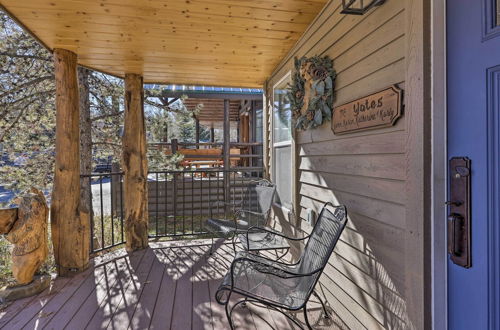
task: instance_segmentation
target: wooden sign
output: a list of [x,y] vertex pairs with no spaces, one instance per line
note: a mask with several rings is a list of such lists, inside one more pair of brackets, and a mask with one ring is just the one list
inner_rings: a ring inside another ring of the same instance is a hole
[[402,113],[402,101],[403,91],[396,86],[392,87],[340,106],[334,108],[332,123],[332,128],[335,134],[343,134],[363,130],[380,128],[392,126],[396,123],[397,119],[401,117]]

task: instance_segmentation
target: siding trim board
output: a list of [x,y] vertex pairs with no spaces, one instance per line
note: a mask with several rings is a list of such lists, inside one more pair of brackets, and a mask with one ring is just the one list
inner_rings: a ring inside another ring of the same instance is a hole
[[[429,213],[429,173],[424,161],[429,157],[429,130],[424,123],[430,122],[429,107],[429,82],[430,54],[429,37],[430,1],[404,0],[389,1],[363,16],[340,15],[340,0],[331,0],[267,80],[267,95],[271,95],[273,86],[293,68],[293,57],[330,55],[338,74],[334,107],[394,84],[405,90],[405,109],[402,117],[393,127],[338,136],[333,134],[330,122],[314,130],[293,132],[297,155],[295,184],[297,195],[294,208],[297,214],[297,224],[291,223],[282,216],[275,218],[276,226],[288,234],[308,233],[312,228],[306,221],[307,209],[318,210],[325,201],[347,204],[350,221],[319,283],[343,328],[358,329],[410,328],[423,329],[430,325],[430,295],[424,284],[430,277],[426,264],[429,255],[425,244],[430,236],[426,226]],[[272,146],[271,137],[267,135],[267,143]]]

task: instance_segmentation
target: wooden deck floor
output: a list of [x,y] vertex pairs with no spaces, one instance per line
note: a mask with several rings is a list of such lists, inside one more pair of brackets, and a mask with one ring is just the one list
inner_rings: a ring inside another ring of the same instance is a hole
[[[51,287],[37,296],[17,301],[7,306],[0,306],[0,329],[173,329],[177,330],[194,329],[228,329],[224,308],[215,302],[214,294],[233,257],[232,248],[219,241],[214,254],[210,257],[209,250],[210,246],[207,240],[152,243],[149,249],[128,255],[123,249],[95,258],[90,269],[71,278],[59,278],[53,281]],[[267,309],[249,305],[248,308],[237,308],[233,314],[233,320],[237,329],[295,329],[294,325],[281,314]],[[316,322],[317,329],[336,329],[335,318],[328,320],[321,317],[320,304],[311,303],[309,317],[312,322]],[[303,319],[301,313],[296,315],[299,320]]]

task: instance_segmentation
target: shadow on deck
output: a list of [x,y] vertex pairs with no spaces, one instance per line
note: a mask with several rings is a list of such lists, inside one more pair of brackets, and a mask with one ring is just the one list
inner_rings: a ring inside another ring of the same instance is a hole
[[[216,303],[214,296],[220,282],[231,262],[233,255],[231,246],[218,241],[213,255],[209,254],[211,240],[195,240],[171,242],[151,243],[149,249],[129,254],[122,249],[93,259],[93,266],[86,271],[71,278],[59,278],[53,281],[51,287],[37,296],[17,301],[7,306],[0,306],[0,329],[7,329],[128,329],[225,329],[229,329],[223,306]],[[233,312],[233,320],[237,329],[296,329],[292,323],[279,313],[264,308],[249,305],[249,308],[239,307]],[[310,305],[309,317],[312,323],[316,323],[318,329],[338,329],[336,316],[329,320],[322,318],[320,304],[313,301]],[[303,320],[302,313],[296,313],[297,320]]]

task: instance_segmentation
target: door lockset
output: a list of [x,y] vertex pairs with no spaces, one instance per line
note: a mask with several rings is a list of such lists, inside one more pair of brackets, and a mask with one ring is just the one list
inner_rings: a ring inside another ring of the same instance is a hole
[[448,253],[453,263],[466,268],[471,268],[471,200],[470,196],[471,190],[471,162],[469,158],[465,157],[455,157],[450,159],[449,164],[449,195],[450,201],[446,202],[449,208],[447,222],[448,244]]
[[448,253],[453,256],[461,256],[462,253],[460,240],[463,235],[463,218],[461,215],[452,213],[448,217]]

